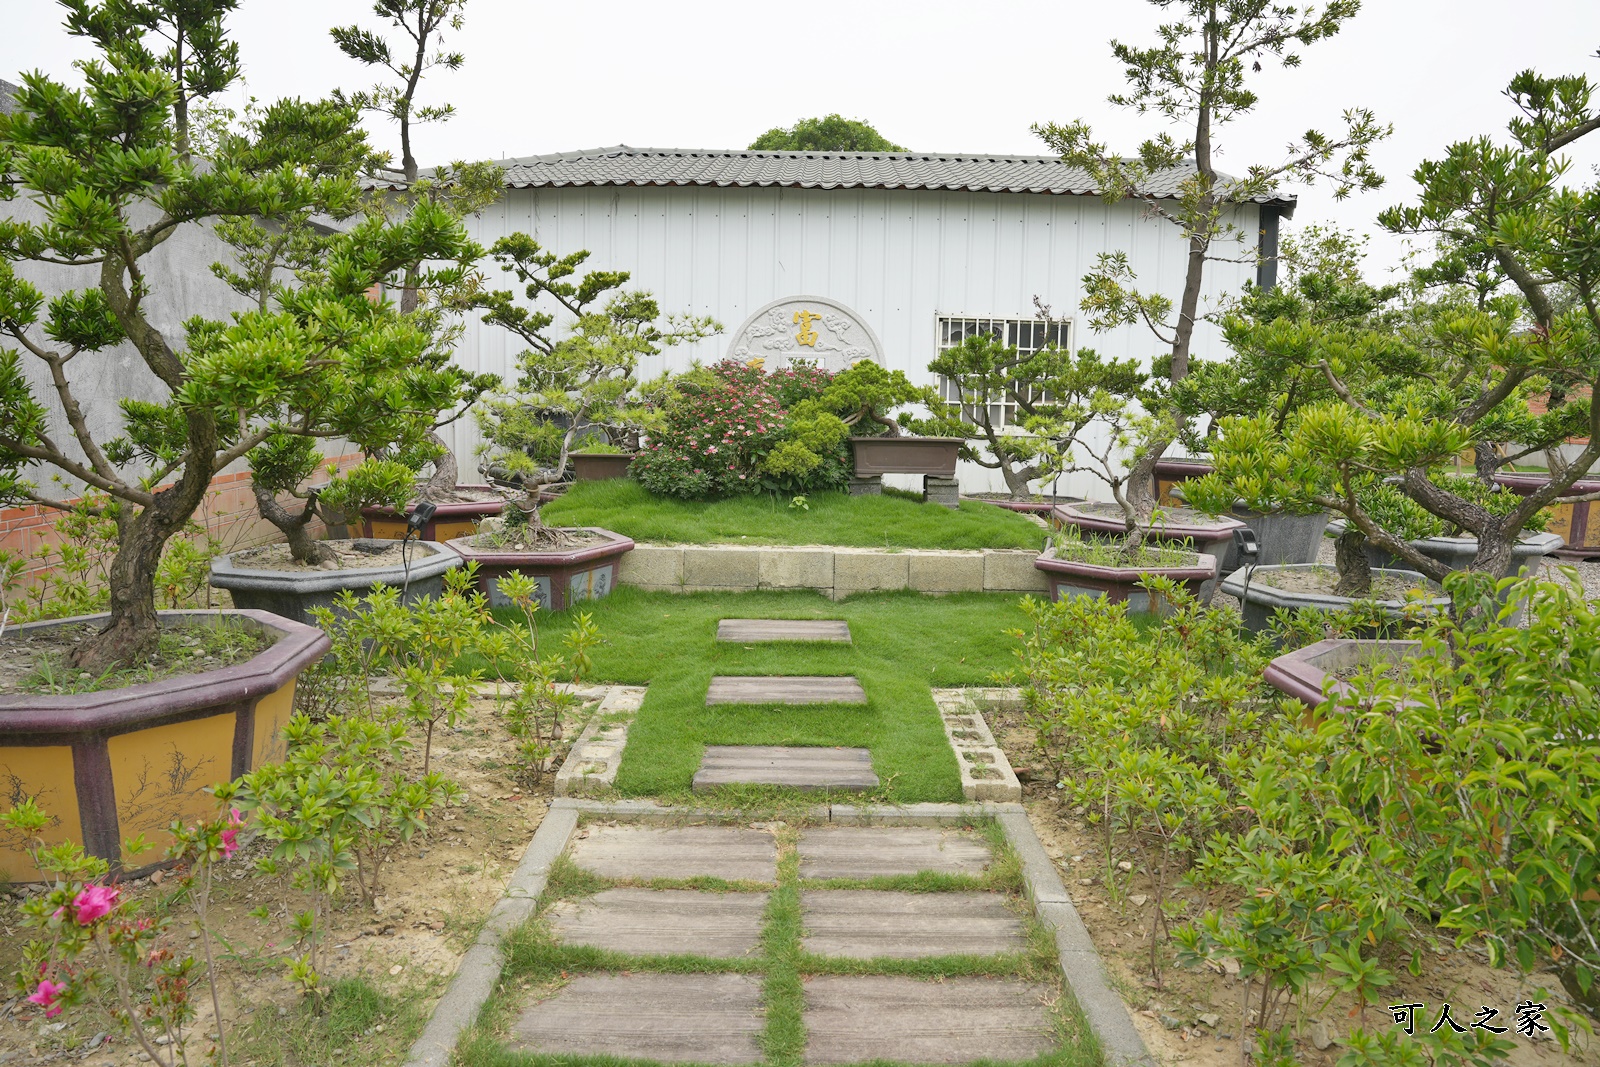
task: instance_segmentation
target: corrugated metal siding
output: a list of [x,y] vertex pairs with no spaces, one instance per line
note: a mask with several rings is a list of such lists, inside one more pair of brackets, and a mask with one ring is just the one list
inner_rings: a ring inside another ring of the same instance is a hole
[[[723,324],[725,333],[691,347],[670,349],[641,368],[641,377],[721,358],[732,334],[750,314],[772,300],[800,294],[830,297],[855,310],[879,334],[889,367],[904,370],[914,381],[932,383],[926,364],[936,355],[935,324],[939,316],[1034,317],[1035,294],[1061,315],[1078,319],[1083,279],[1099,253],[1126,249],[1145,289],[1179,297],[1188,251],[1175,226],[1144,216],[1136,203],[1109,205],[1096,198],[954,191],[812,190],[745,188],[579,187],[512,191],[472,222],[475,237],[486,244],[514,230],[525,230],[554,252],[591,251],[587,267],[631,271],[631,285],[653,291],[665,311],[711,315]],[[513,376],[516,350],[502,331],[472,322],[461,340],[458,359],[465,367]],[[1148,360],[1163,348],[1140,326],[1094,335],[1080,322],[1073,342],[1115,357]],[[1255,272],[1249,264],[1211,263],[1205,302],[1239,289]],[[478,440],[476,427],[464,421],[452,428],[453,444],[468,468]],[[1194,343],[1197,356],[1221,355],[1218,332],[1203,323]],[[1257,208],[1238,208],[1241,230],[1255,234]],[[986,488],[988,473],[977,471],[971,488]],[[511,288],[514,280],[503,276],[490,284]]]

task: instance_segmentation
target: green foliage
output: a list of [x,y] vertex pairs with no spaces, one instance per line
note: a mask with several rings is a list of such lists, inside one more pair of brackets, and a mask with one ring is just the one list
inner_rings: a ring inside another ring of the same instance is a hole
[[761,134],[748,148],[758,151],[845,152],[891,152],[904,153],[908,150],[887,140],[873,127],[864,121],[847,119],[838,114],[831,114],[824,117],[800,119],[790,128],[774,127]]

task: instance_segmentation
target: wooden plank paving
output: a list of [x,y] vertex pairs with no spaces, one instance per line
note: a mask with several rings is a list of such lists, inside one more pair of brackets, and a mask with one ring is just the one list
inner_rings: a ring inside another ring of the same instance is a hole
[[992,863],[993,853],[987,844],[971,832],[919,827],[860,827],[834,826],[806,830],[798,840],[801,879],[864,878],[915,874],[924,871],[979,875]]
[[1016,951],[1026,948],[1021,920],[1007,907],[1002,894],[991,892],[955,892],[933,893],[851,890],[807,890],[801,894],[805,952],[819,956],[864,959],[968,955],[983,956]]
[[588,827],[572,846],[571,857],[577,865],[605,877],[630,879],[716,877],[731,880],[773,881],[776,877],[777,849],[773,836],[766,831],[744,828],[701,826],[666,828],[633,825],[603,826]]
[[559,942],[585,945],[636,956],[690,954],[720,958],[744,957],[757,951],[768,893],[715,893],[686,890],[655,890],[635,888],[610,888],[583,899],[558,903],[547,911],[553,934]]
[[758,619],[722,619],[718,623],[717,640],[729,642],[819,641],[850,644],[852,640],[848,624],[845,620],[780,620]]
[[784,786],[804,790],[835,789],[849,791],[867,791],[878,787],[879,779],[872,770],[870,750],[861,748],[782,747],[777,746],[707,746],[702,763],[693,780],[693,791],[702,792],[719,786],[743,784]]
[[712,679],[706,698],[706,705],[733,703],[750,704],[865,704],[866,696],[858,680],[852,676],[717,676]]
[[527,1009],[513,1025],[507,1046],[523,1052],[730,1065],[760,1063],[763,1057],[758,1042],[763,1026],[760,976],[733,974],[640,974],[578,975],[547,999]]
[[806,1064],[851,1064],[880,1059],[923,1064],[963,1064],[978,1060],[1027,1061],[1054,1048],[1052,1025],[1045,1006],[1053,993],[1047,986],[1013,979],[954,977],[932,982],[906,977],[817,975],[805,981]]

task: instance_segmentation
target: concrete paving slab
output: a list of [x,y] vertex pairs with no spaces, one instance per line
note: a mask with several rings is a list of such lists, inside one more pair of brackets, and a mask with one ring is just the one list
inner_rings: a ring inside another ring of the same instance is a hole
[[700,792],[727,785],[773,785],[805,790],[833,789],[859,792],[878,788],[879,780],[872,768],[870,750],[861,748],[785,747],[781,746],[707,746],[701,765],[693,779],[693,790]]
[[814,955],[860,959],[885,957],[903,959],[952,955],[990,955],[1021,950],[1026,944],[1021,919],[1006,907],[1003,894],[988,892],[920,893],[843,890],[804,891],[801,897],[805,951]]
[[606,877],[636,879],[710,877],[737,880],[774,881],[776,877],[776,844],[772,835],[764,831],[732,827],[701,826],[668,828],[623,825],[588,827],[588,837],[573,842],[571,858],[580,866]]
[[553,996],[527,1009],[513,1026],[507,1045],[512,1049],[534,1053],[586,1055],[726,1065],[759,1063],[763,1058],[757,1041],[763,1026],[760,977],[741,975],[626,974],[577,976]]
[[706,698],[706,705],[729,703],[762,704],[865,704],[866,696],[858,680],[852,676],[717,676],[712,679]]
[[934,983],[899,977],[839,977],[815,976],[805,982],[807,1045],[803,1062],[810,1064],[849,1064],[877,1059],[930,1064],[960,1064],[980,1060],[1027,1060],[1054,1048],[1054,1033],[1045,1004],[1052,991],[1044,985],[1008,979],[953,978]]
[[641,956],[691,954],[720,958],[741,957],[757,951],[767,893],[717,893],[683,890],[656,890],[633,888],[612,888],[581,900],[561,902],[550,910],[552,930],[559,941]]
[[778,620],[756,619],[724,619],[719,621],[717,635],[719,641],[748,643],[782,641],[823,641],[851,644],[849,624],[844,620]]
[[907,875],[927,871],[979,875],[994,859],[989,845],[973,833],[929,827],[853,826],[820,828],[803,832],[799,840],[800,876],[807,879],[854,878]]

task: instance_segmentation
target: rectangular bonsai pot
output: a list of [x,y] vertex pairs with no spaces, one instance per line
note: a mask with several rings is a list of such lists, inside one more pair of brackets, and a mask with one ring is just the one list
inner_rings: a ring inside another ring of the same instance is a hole
[[627,477],[634,454],[630,453],[573,453],[569,457],[574,480],[581,481],[614,479]]
[[1372,639],[1330,639],[1317,642],[1279,656],[1269,662],[1264,672],[1265,681],[1280,691],[1304,704],[1310,710],[1321,705],[1329,694],[1343,694],[1349,690],[1347,683],[1337,679],[1336,672],[1377,659],[1395,662],[1414,654],[1421,648],[1421,642]]
[[[1233,531],[1246,525],[1239,520],[1228,516],[1213,517],[1185,508],[1164,508],[1159,521],[1152,525],[1149,536],[1160,543],[1186,546],[1203,556],[1214,557],[1216,564],[1212,576],[1200,595],[1202,600],[1209,600],[1215,588],[1215,577],[1233,547]],[[1121,539],[1126,533],[1126,521],[1114,504],[1083,502],[1058,505],[1051,512],[1052,519],[1058,523],[1076,527],[1086,538],[1102,540]]]
[[512,601],[499,591],[499,580],[512,572],[532,576],[536,583],[536,597],[543,610],[562,610],[580,601],[604,597],[615,587],[621,557],[635,546],[631,539],[600,527],[582,527],[577,529],[605,537],[603,542],[566,550],[522,551],[479,548],[471,545],[472,537],[456,538],[447,545],[468,562],[477,563],[477,583],[492,607],[511,606]]
[[964,441],[958,438],[900,436],[896,437],[851,437],[850,443],[854,456],[854,472],[857,477],[868,477],[891,473],[955,478],[957,461]]
[[1156,500],[1160,505],[1169,507],[1182,505],[1181,498],[1172,496],[1172,489],[1186,480],[1201,477],[1212,472],[1213,466],[1209,460],[1194,458],[1173,458],[1158,459],[1153,471],[1153,477]]

